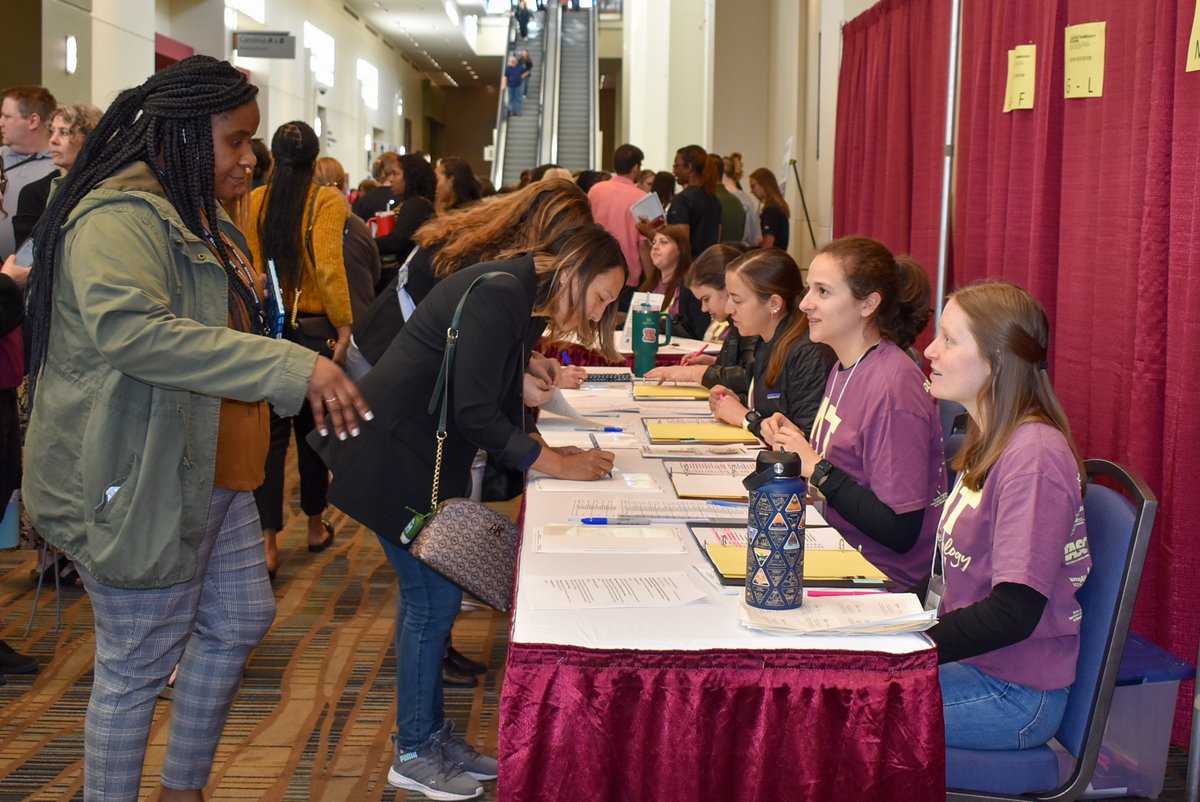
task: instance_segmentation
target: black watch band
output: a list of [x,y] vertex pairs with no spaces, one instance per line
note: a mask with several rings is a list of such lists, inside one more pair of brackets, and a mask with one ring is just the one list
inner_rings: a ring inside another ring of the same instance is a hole
[[825,459],[821,459],[815,466],[809,478],[809,485],[820,488],[834,468],[831,462]]
[[763,417],[761,413],[754,410],[749,410],[746,414],[743,423],[743,428],[748,431],[757,435],[756,429]]

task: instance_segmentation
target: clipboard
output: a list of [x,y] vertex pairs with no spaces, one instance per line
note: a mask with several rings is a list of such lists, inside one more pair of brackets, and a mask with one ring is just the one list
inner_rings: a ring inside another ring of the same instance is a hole
[[[804,582],[806,586],[887,589],[894,587],[894,582],[888,578],[855,549],[839,550],[806,550],[804,561]],[[701,536],[697,535],[696,528],[714,528],[714,522],[687,522],[687,528],[721,584],[725,586],[743,586],[746,578],[746,547],[705,543]]]

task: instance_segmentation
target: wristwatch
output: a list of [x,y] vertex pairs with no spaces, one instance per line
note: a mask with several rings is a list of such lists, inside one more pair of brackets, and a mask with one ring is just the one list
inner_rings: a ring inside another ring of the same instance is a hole
[[763,416],[761,413],[755,410],[749,410],[745,416],[742,424],[742,428],[749,432],[754,433],[751,427],[756,425],[762,420]]
[[834,468],[833,464],[825,459],[821,459],[815,466],[809,478],[809,485],[820,488]]

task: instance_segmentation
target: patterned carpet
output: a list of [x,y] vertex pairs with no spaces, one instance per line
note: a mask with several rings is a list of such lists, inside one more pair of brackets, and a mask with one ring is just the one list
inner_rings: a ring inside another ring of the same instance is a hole
[[[386,785],[395,712],[395,659],[392,648],[396,579],[374,536],[341,514],[331,510],[338,537],[334,547],[315,556],[305,549],[304,520],[294,513],[281,540],[281,566],[275,583],[277,607],[276,623],[251,660],[216,757],[208,798],[215,800],[341,800],[424,799],[416,794],[400,794]],[[62,628],[55,629],[55,592],[43,589],[28,638],[22,637],[35,601],[32,551],[0,551],[0,636],[17,650],[38,657],[43,667],[37,675],[11,676],[0,690],[0,800],[69,800],[82,798],[82,726],[90,688],[94,643],[91,605],[80,587],[61,590]],[[507,645],[508,617],[492,611],[463,613],[456,624],[453,641],[459,651],[494,667],[477,689],[446,689],[447,712],[477,749],[495,755],[498,697]],[[156,788],[167,736],[170,702],[159,701],[142,785],[145,796]],[[494,783],[485,783],[485,799],[494,798]],[[515,503],[500,506],[507,513],[515,513]]]
[[[293,517],[281,542],[282,561],[276,582],[277,616],[274,626],[251,660],[218,751],[208,798],[215,800],[322,800],[327,802],[425,799],[417,794],[400,794],[386,785],[394,717],[394,656],[391,645],[396,587],[394,576],[373,535],[335,511],[336,544],[326,552],[314,555],[306,551],[303,519]],[[0,691],[0,801],[81,799],[82,727],[90,686],[94,644],[91,606],[80,588],[62,589],[62,628],[55,629],[55,593],[42,591],[29,637],[22,637],[36,596],[30,575],[36,557],[29,551],[0,551],[0,636],[20,651],[37,656],[44,666],[38,675],[10,676]],[[478,689],[446,689],[447,712],[476,748],[495,755],[498,700],[508,636],[508,616],[486,610],[459,616],[453,643],[464,653],[493,667]],[[169,724],[170,702],[158,703],[143,784],[144,797],[156,788]],[[1172,747],[1161,800],[1184,802],[1186,754]],[[485,799],[494,799],[494,783],[485,783]],[[499,507],[515,517],[516,502]]]

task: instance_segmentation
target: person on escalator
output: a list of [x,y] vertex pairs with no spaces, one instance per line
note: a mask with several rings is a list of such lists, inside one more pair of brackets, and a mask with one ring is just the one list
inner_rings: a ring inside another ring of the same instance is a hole
[[519,62],[516,54],[511,54],[502,79],[502,89],[507,89],[508,97],[508,115],[513,116],[520,116],[522,100],[522,84],[528,77],[529,73]]

